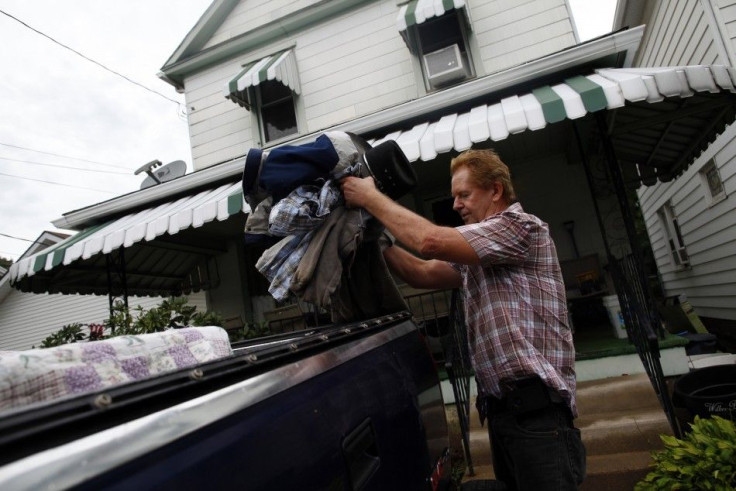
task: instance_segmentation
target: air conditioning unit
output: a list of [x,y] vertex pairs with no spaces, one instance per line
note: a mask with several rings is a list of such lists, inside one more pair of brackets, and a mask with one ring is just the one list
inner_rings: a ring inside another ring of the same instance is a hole
[[433,87],[467,77],[466,72],[458,45],[454,44],[427,54],[423,56],[427,79]]

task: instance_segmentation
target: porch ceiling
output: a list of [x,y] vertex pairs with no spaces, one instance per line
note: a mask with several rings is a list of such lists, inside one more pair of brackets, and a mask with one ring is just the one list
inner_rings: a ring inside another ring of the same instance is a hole
[[[197,193],[136,212],[88,228],[54,246],[14,263],[8,273],[12,285],[21,291],[39,293],[65,293],[122,295],[125,289],[129,295],[164,295],[187,293],[211,287],[219,275],[209,259],[225,252],[227,240],[238,237],[242,234],[245,219],[241,183],[235,182]],[[126,288],[115,271],[126,270]]]
[[396,131],[370,141],[374,146],[388,139],[396,140],[410,161],[432,161],[440,154],[453,151],[460,152],[476,144],[504,141],[512,135],[532,133],[564,120],[577,120],[594,113],[605,114],[615,151],[627,177],[647,186],[659,181],[668,181],[681,174],[736,116],[736,70],[723,66],[689,66],[685,67],[601,69],[590,75],[571,77],[552,85],[545,85],[532,90],[474,107],[468,112],[447,114],[434,121],[426,121],[406,130]]

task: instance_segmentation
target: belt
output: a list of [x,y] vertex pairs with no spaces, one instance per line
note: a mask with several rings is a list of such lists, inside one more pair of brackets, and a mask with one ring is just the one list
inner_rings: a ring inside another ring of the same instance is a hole
[[504,395],[500,398],[489,396],[482,397],[477,400],[478,409],[483,420],[485,416],[509,412],[516,414],[523,414],[547,408],[556,405],[567,407],[566,401],[556,390],[549,388],[539,377],[533,376],[511,381],[503,381],[501,385]]

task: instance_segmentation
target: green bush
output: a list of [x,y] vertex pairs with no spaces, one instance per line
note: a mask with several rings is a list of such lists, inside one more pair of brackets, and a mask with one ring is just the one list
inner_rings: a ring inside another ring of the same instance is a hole
[[736,489],[736,427],[732,421],[716,416],[705,418],[695,417],[690,430],[681,440],[671,436],[661,435],[666,448],[652,453],[654,470],[635,486],[635,490],[708,490],[723,491]]
[[64,325],[61,329],[53,333],[43,340],[41,344],[41,348],[46,348],[77,342],[85,339],[86,335],[82,330],[83,325],[80,323],[74,323],[72,324]]
[[141,306],[137,306],[132,314],[123,302],[118,301],[113,305],[111,317],[104,322],[104,330],[110,334],[105,335],[102,329],[90,329],[89,335],[83,331],[84,324],[76,323],[63,326],[60,330],[53,333],[42,341],[41,348],[47,348],[81,341],[102,339],[106,337],[124,335],[136,335],[163,331],[167,329],[188,326],[205,326],[210,325],[223,326],[223,318],[215,312],[196,312],[197,306],[188,305],[187,297],[172,297],[162,301],[162,303],[146,311]]
[[161,304],[146,311],[140,305],[135,308],[135,316],[128,311],[122,302],[116,302],[113,307],[113,313],[105,325],[116,335],[136,335],[163,331],[167,329],[186,326],[196,326],[213,325],[222,326],[223,320],[219,314],[212,312],[196,312],[196,306],[187,305],[188,300],[184,297],[173,297],[163,300]]
[[229,339],[230,343],[266,336],[271,334],[271,332],[267,321],[248,323],[242,327],[237,329],[232,329],[228,331]]

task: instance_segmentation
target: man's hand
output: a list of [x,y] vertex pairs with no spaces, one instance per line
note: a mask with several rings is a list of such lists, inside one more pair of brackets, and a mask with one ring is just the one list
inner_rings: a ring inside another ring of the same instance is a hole
[[360,207],[365,208],[371,194],[380,192],[376,187],[372,177],[360,178],[352,176],[349,176],[344,178],[340,181],[342,192],[348,207]]

